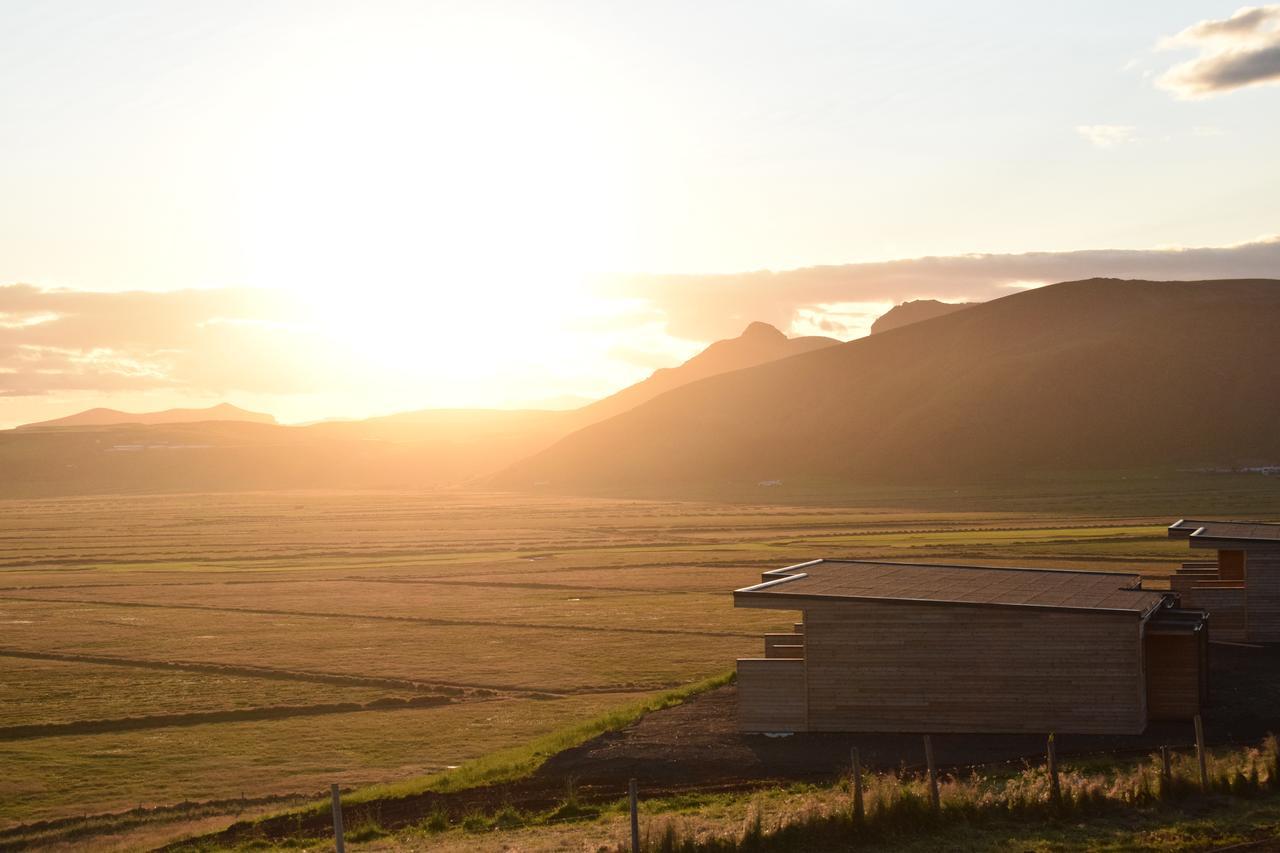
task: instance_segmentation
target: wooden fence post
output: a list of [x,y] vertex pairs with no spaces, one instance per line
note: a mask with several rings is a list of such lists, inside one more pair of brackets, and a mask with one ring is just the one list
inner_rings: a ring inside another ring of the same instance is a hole
[[853,795],[853,815],[855,823],[861,824],[865,818],[862,785],[862,777],[859,752],[858,748],[851,748],[851,756]]
[[1170,792],[1172,787],[1172,776],[1171,761],[1169,747],[1166,745],[1161,747],[1161,778],[1165,793]]
[[936,768],[932,743],[930,735],[924,735],[924,746],[928,771],[930,798],[932,808],[936,813],[940,808],[940,800]]
[[335,848],[338,853],[344,853],[345,849],[343,820],[341,802],[339,788],[337,784],[331,784],[332,813],[335,842]]
[[638,788],[636,778],[631,778],[629,782],[629,801],[630,813],[631,847],[632,853],[641,853],[640,841],[638,807]]
[[1051,802],[1058,806],[1061,802],[1061,794],[1059,774],[1057,765],[1055,736],[1052,732],[1048,737],[1047,748],[1047,767],[1049,778]]
[[1207,758],[1201,716],[1197,713],[1194,718],[1194,724],[1196,740],[1196,745],[1199,768],[1201,790],[1206,793],[1209,789],[1209,777],[1207,767]]

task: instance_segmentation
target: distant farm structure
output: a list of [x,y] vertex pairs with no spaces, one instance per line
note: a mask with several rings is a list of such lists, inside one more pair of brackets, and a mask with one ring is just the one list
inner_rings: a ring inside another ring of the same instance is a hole
[[1280,642],[1280,525],[1251,522],[1179,520],[1168,528],[1170,538],[1186,539],[1190,548],[1216,551],[1215,559],[1186,562],[1170,579],[1171,589],[1179,594],[1185,605],[1211,611],[1216,639],[1246,642]]
[[1143,589],[1140,576],[1100,572],[878,562],[817,560],[763,573],[762,583],[735,591],[735,606],[802,611],[803,618],[790,633],[764,635],[764,657],[738,660],[739,729],[749,732],[981,732],[1142,733],[1150,720],[1194,718],[1206,700],[1208,620],[1202,611],[1179,608],[1176,594]]

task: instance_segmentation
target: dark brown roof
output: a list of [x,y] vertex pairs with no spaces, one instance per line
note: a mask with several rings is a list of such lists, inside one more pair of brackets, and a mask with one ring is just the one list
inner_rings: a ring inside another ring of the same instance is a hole
[[1197,520],[1184,519],[1174,523],[1168,529],[1170,538],[1225,539],[1243,541],[1280,542],[1280,524],[1253,522],[1231,521]]
[[765,573],[763,583],[735,591],[735,600],[744,604],[754,599],[774,599],[781,607],[785,601],[802,598],[880,600],[1129,612],[1144,616],[1160,605],[1164,597],[1160,592],[1142,590],[1140,575],[1099,572],[1017,568],[892,563],[869,561],[836,561],[818,560]]

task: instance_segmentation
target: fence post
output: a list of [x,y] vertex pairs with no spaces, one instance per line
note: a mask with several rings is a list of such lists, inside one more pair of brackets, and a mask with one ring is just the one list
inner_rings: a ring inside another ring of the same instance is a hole
[[1207,766],[1207,759],[1201,715],[1196,714],[1194,718],[1194,724],[1196,740],[1196,745],[1199,768],[1201,790],[1206,793],[1210,788]]
[[1161,778],[1165,792],[1170,792],[1172,787],[1172,778],[1171,761],[1169,747],[1166,745],[1161,747],[1160,751],[1161,757]]
[[1049,777],[1051,801],[1058,806],[1061,802],[1061,793],[1059,775],[1056,757],[1056,745],[1054,732],[1049,734],[1047,745],[1047,768]]
[[341,802],[339,788],[338,784],[331,784],[332,812],[336,853],[344,853],[345,847],[343,821]]
[[630,813],[631,847],[632,853],[641,853],[640,840],[638,810],[638,788],[636,778],[631,778],[629,782],[629,801]]
[[852,782],[853,786],[853,814],[855,823],[861,824],[865,817],[862,787],[862,778],[859,749],[855,747],[851,749]]
[[936,813],[940,808],[940,801],[936,768],[932,743],[930,735],[924,735],[924,744],[928,773],[930,798],[932,808]]

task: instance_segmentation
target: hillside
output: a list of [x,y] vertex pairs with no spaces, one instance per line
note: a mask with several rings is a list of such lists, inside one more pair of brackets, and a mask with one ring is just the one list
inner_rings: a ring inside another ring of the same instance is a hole
[[114,492],[316,488],[408,488],[466,483],[492,474],[521,459],[540,452],[577,429],[628,409],[687,382],[838,343],[826,338],[789,339],[769,325],[753,324],[738,338],[715,343],[679,367],[657,371],[653,376],[600,402],[572,411],[429,409],[355,421],[322,422],[305,426],[280,426],[268,415],[255,415],[231,406],[135,415],[100,408],[71,417],[0,432],[0,497]]
[[1280,334],[1280,281],[1155,282],[1094,279],[1021,292],[923,323],[682,387],[629,412],[571,435],[552,448],[507,470],[495,482],[514,488],[548,481],[556,487],[622,488],[680,483],[742,482],[796,476],[909,482],[1037,472],[1280,461]]
[[929,299],[924,299],[905,302],[895,306],[872,323],[870,334],[878,334],[908,325],[946,315],[977,303],[950,303]]
[[624,412],[678,387],[716,375],[838,345],[841,341],[819,336],[789,338],[774,326],[761,322],[753,322],[736,338],[716,342],[678,367],[658,369],[648,378],[574,412],[575,425],[584,426]]
[[129,413],[107,408],[94,408],[61,418],[22,425],[15,429],[39,429],[65,427],[103,426],[125,424],[158,425],[180,424],[213,421],[228,421],[273,424],[277,422],[272,415],[248,411],[227,403],[222,403],[208,408],[190,409],[179,408],[147,413]]

